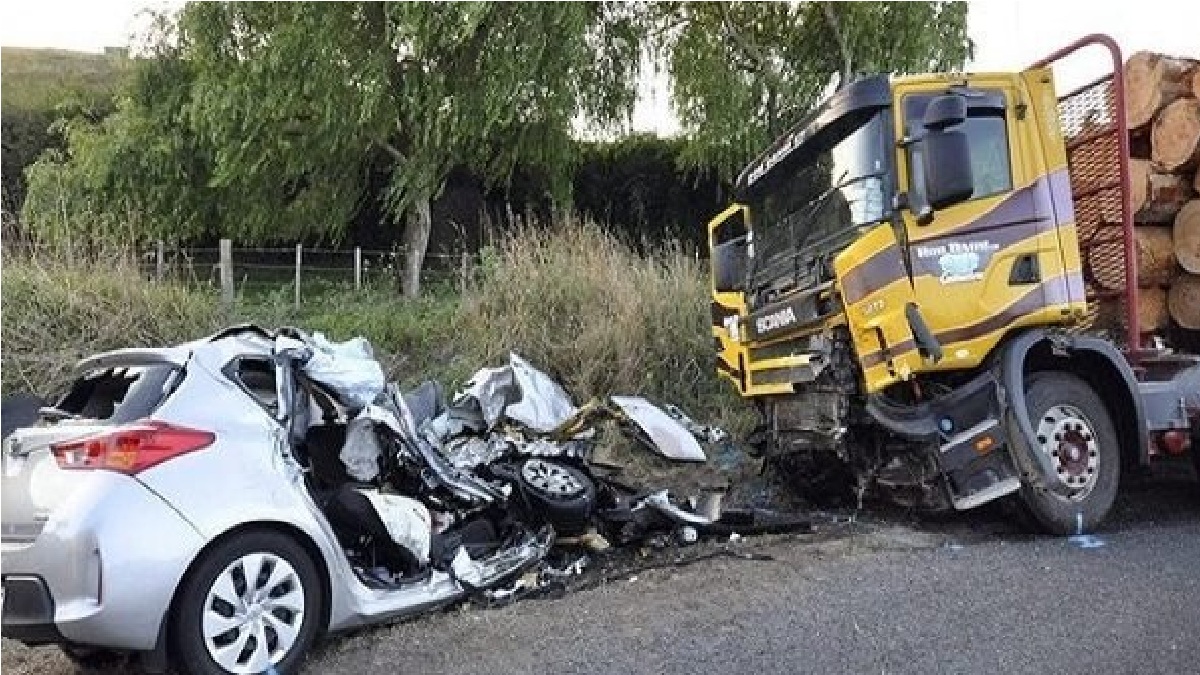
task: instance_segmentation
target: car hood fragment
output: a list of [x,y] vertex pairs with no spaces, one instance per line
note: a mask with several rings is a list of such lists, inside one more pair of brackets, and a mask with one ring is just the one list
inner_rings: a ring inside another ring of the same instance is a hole
[[705,462],[707,458],[696,438],[681,424],[661,409],[641,397],[613,396],[610,401],[636,426],[635,436],[652,449],[668,459],[693,462]]

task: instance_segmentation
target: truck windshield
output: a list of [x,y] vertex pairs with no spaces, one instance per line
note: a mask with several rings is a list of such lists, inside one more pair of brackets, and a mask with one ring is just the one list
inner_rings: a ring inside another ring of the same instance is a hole
[[756,256],[763,259],[754,267],[762,273],[764,264],[779,256],[791,257],[805,248],[853,227],[883,220],[889,211],[891,183],[886,109],[877,112],[862,123],[833,138],[813,139],[814,147],[796,149],[807,157],[782,171],[782,175],[772,176],[751,200],[750,207]]

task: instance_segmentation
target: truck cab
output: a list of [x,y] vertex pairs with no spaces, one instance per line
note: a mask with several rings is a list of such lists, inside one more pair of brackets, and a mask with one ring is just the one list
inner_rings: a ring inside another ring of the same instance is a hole
[[[928,508],[969,508],[1018,492],[1043,527],[1061,532],[1097,525],[1113,501],[1120,471],[1147,463],[1154,449],[1187,447],[1200,405],[1200,373],[1192,335],[1144,333],[1137,324],[1138,289],[1128,192],[1129,150],[1125,126],[1120,52],[1110,38],[1092,35],[1028,69],[1012,73],[955,73],[863,78],[840,89],[750,163],[735,181],[735,203],[709,223],[713,288],[712,314],[718,371],[762,410],[769,455],[823,476],[831,463],[847,468],[860,488],[873,487]],[[1087,49],[1107,51],[1114,67],[1088,84],[1061,97],[1055,90],[1055,67]]]

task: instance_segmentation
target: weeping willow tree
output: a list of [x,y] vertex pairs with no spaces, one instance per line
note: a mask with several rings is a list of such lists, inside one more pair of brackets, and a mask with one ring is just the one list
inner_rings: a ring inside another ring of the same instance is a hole
[[728,180],[753,156],[810,111],[831,87],[845,85],[859,73],[901,73],[962,68],[973,47],[967,35],[967,7],[965,2],[687,2],[654,4],[651,20],[658,61],[670,75],[672,100],[682,126],[685,145],[681,160],[689,167],[713,171]]
[[[623,126],[633,110],[642,46],[641,7],[619,3],[448,2],[342,3],[233,3],[190,3],[150,41],[157,56],[145,71],[171,76],[144,78],[137,95],[125,99],[115,119],[70,130],[78,139],[65,156],[49,158],[30,175],[48,193],[63,180],[87,187],[78,194],[108,210],[139,210],[148,219],[171,223],[174,232],[218,234],[247,242],[293,237],[337,235],[363,200],[368,170],[387,174],[384,205],[391,223],[402,227],[406,261],[401,285],[408,295],[419,294],[420,274],[431,229],[430,207],[454,167],[465,166],[488,181],[504,181],[518,164],[545,172],[557,197],[569,198],[572,134],[581,124],[605,131]],[[162,102],[155,98],[155,86],[170,94]],[[150,174],[138,184],[136,172]]]

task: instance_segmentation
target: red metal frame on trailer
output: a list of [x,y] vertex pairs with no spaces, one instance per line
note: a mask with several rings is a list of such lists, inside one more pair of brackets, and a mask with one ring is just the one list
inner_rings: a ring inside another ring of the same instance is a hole
[[[1093,33],[1080,39],[1033,64],[1033,68],[1056,67],[1085,48],[1098,47],[1107,51],[1112,63],[1112,70],[1058,98],[1058,111],[1066,144],[1077,228],[1092,319],[1096,318],[1096,304],[1101,303],[1124,302],[1124,311],[1116,313],[1124,320],[1124,350],[1131,362],[1136,362],[1142,346],[1138,312],[1139,291],[1137,259],[1130,191],[1130,148],[1126,117],[1123,60],[1120,48],[1112,37]],[[1123,281],[1123,289],[1106,288],[1096,281],[1096,268],[1102,268]]]

